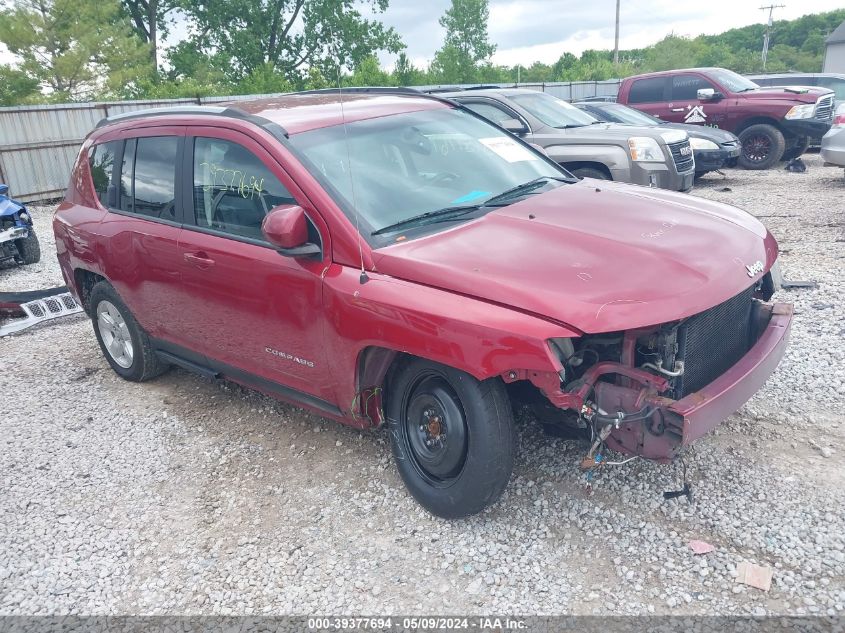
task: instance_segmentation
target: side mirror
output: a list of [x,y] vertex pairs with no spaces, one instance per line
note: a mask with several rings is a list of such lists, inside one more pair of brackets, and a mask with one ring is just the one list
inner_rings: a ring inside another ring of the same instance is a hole
[[8,185],[4,184],[0,184],[0,195],[5,195],[8,193],[9,187]]
[[723,96],[718,92],[711,88],[705,88],[697,90],[697,96],[698,100],[703,101],[708,101],[720,99]]
[[529,130],[527,128],[522,122],[517,119],[512,118],[510,119],[506,119],[500,122],[499,125],[506,130],[511,133],[519,135],[528,133]]
[[308,220],[302,207],[295,205],[281,205],[272,209],[265,217],[262,223],[262,232],[267,241],[276,247],[280,254],[290,257],[309,257],[321,254],[321,247],[317,244],[308,242]]

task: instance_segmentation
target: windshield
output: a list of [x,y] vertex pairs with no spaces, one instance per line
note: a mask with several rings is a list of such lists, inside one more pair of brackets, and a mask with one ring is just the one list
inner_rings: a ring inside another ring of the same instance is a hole
[[[394,241],[390,233],[373,238],[372,233],[416,216],[449,208],[477,205],[521,184],[543,178],[561,179],[569,175],[500,129],[466,112],[456,109],[440,108],[375,118],[339,125],[291,135],[290,141],[306,160],[306,164],[371,244]],[[424,230],[442,230],[450,225],[439,223],[424,226]],[[560,185],[557,181],[550,181],[541,188]],[[460,221],[470,218],[460,215]]]
[[603,104],[600,106],[595,106],[607,116],[608,120],[615,122],[636,125],[652,125],[665,123],[665,121],[658,119],[638,110],[619,104]]
[[508,94],[509,99],[523,108],[546,125],[556,128],[578,127],[592,124],[598,120],[589,114],[547,93],[533,92],[527,92],[516,94]]
[[732,71],[724,69],[715,69],[707,71],[707,74],[718,83],[731,92],[738,93],[753,90],[759,88],[758,84]]

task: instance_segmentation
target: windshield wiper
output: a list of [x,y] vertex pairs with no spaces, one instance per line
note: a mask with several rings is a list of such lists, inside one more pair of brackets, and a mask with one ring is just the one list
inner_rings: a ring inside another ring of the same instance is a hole
[[586,126],[586,124],[563,124],[565,125],[555,126],[554,125],[555,129],[562,129],[577,128]]
[[420,214],[380,228],[370,234],[374,236],[404,228],[452,220],[486,207],[505,206],[506,201],[510,199],[538,188],[550,180],[569,183],[574,181],[562,177],[552,176],[542,176],[506,190],[478,204],[450,206]]
[[451,206],[423,213],[383,227],[372,232],[373,236],[412,226],[421,225],[456,218],[481,208],[482,204],[470,205]]
[[551,176],[542,176],[506,190],[490,198],[483,203],[483,206],[495,206],[500,203],[517,196],[531,191],[540,187],[550,180],[569,183],[573,181],[561,177]]

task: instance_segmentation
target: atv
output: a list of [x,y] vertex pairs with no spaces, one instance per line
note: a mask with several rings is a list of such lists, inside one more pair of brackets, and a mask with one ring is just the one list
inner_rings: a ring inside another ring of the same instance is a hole
[[35,233],[31,216],[24,205],[8,196],[9,185],[0,184],[0,265],[10,261],[19,264],[32,264],[39,261],[41,255],[39,242]]

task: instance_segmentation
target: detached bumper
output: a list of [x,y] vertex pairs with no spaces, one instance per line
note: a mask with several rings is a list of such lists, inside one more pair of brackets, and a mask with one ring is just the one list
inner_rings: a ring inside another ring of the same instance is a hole
[[738,409],[756,393],[774,371],[782,358],[788,341],[793,311],[792,305],[780,303],[772,306],[771,317],[760,337],[747,353],[724,374],[703,388],[675,402],[667,409],[683,419],[682,445],[687,445],[711,431]]

